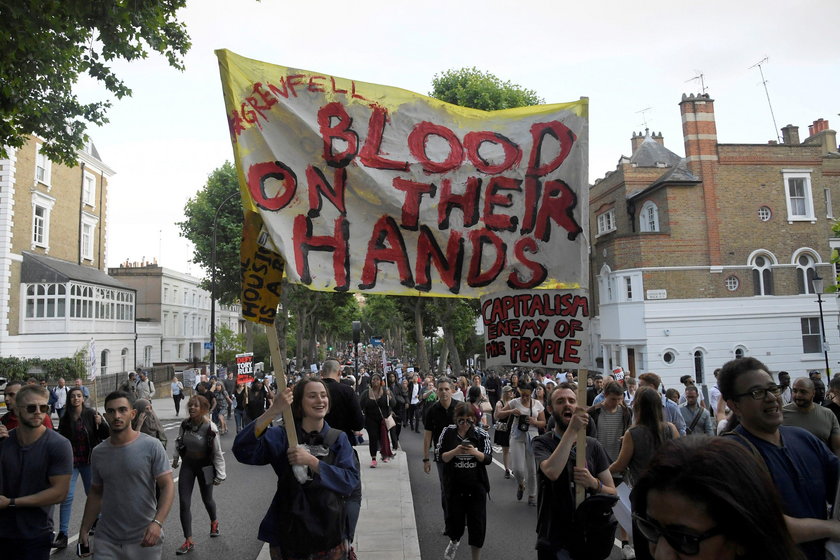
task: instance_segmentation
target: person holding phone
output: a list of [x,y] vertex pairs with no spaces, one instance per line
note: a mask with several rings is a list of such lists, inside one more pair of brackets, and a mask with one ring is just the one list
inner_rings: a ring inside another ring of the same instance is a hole
[[441,433],[437,449],[438,458],[443,465],[443,489],[446,502],[445,515],[446,533],[450,540],[444,554],[445,560],[453,560],[466,526],[469,530],[469,542],[472,560],[479,560],[486,533],[486,497],[489,492],[489,479],[485,467],[492,462],[492,448],[489,435],[484,429],[476,425],[476,416],[472,405],[463,401],[455,405],[454,414],[455,424],[445,427]]

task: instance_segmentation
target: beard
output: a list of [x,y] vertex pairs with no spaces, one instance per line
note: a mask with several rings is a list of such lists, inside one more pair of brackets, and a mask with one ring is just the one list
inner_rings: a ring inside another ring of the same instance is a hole
[[555,421],[556,426],[560,427],[564,432],[568,428],[569,422],[562,415],[562,413],[554,411],[556,412],[552,412],[552,417]]

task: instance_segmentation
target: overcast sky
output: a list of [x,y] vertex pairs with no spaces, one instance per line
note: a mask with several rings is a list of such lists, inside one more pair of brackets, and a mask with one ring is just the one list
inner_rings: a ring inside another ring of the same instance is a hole
[[[202,276],[201,268],[189,262],[193,250],[174,224],[183,219],[183,204],[204,185],[209,172],[233,157],[225,115],[215,49],[224,48],[254,59],[428,94],[434,74],[449,69],[474,66],[535,91],[550,104],[590,97],[590,183],[614,168],[621,154],[629,155],[632,132],[644,130],[644,118],[651,131],[662,132],[668,149],[684,155],[678,104],[683,93],[700,93],[700,80],[690,80],[702,72],[708,93],[714,98],[718,135],[721,143],[765,143],[776,136],[758,68],[749,68],[768,56],[763,68],[778,127],[796,124],[804,140],[809,123],[822,116],[837,130],[840,121],[840,1],[708,0],[701,2],[591,0],[587,2],[547,1],[401,1],[311,2],[268,0],[195,0],[181,15],[194,42],[182,73],[168,67],[163,57],[154,54],[146,61],[116,65],[117,73],[134,91],[133,97],[114,101],[109,124],[89,131],[104,161],[117,172],[110,183],[108,265],[155,258],[166,267]],[[84,79],[78,86],[84,100],[103,98],[103,89]]]

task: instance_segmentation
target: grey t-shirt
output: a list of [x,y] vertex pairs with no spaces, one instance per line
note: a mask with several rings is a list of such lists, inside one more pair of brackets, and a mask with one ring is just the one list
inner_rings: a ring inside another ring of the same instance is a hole
[[158,507],[155,495],[156,477],[171,471],[164,447],[156,438],[140,433],[136,439],[127,445],[114,446],[109,438],[93,449],[91,460],[93,484],[103,486],[101,518],[97,525],[96,538],[123,545],[142,541],[146,529],[155,516]]
[[618,457],[620,451],[621,443],[620,439],[623,435],[624,419],[624,413],[621,407],[618,407],[612,414],[605,409],[600,410],[597,426],[597,438],[610,460],[615,461]]
[[[4,440],[0,439],[0,494],[12,498],[35,494],[50,487],[49,478],[53,476],[70,475],[73,469],[73,454],[70,442],[55,431],[48,429],[33,444],[26,446],[19,445],[16,429],[11,431],[9,437]],[[0,538],[13,539],[29,539],[41,537],[53,531],[52,506],[43,507],[29,507],[7,508],[0,511]]]

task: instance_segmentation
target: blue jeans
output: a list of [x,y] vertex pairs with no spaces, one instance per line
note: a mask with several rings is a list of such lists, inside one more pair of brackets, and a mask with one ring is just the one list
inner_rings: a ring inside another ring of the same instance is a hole
[[240,410],[235,408],[234,413],[236,425],[236,432],[239,433],[243,427],[245,423],[245,410]]
[[91,482],[91,466],[89,465],[81,465],[73,468],[71,479],[67,496],[60,506],[60,520],[59,531],[67,535],[68,533],[75,487],[79,475],[81,475],[84,489],[87,496],[89,493]]

